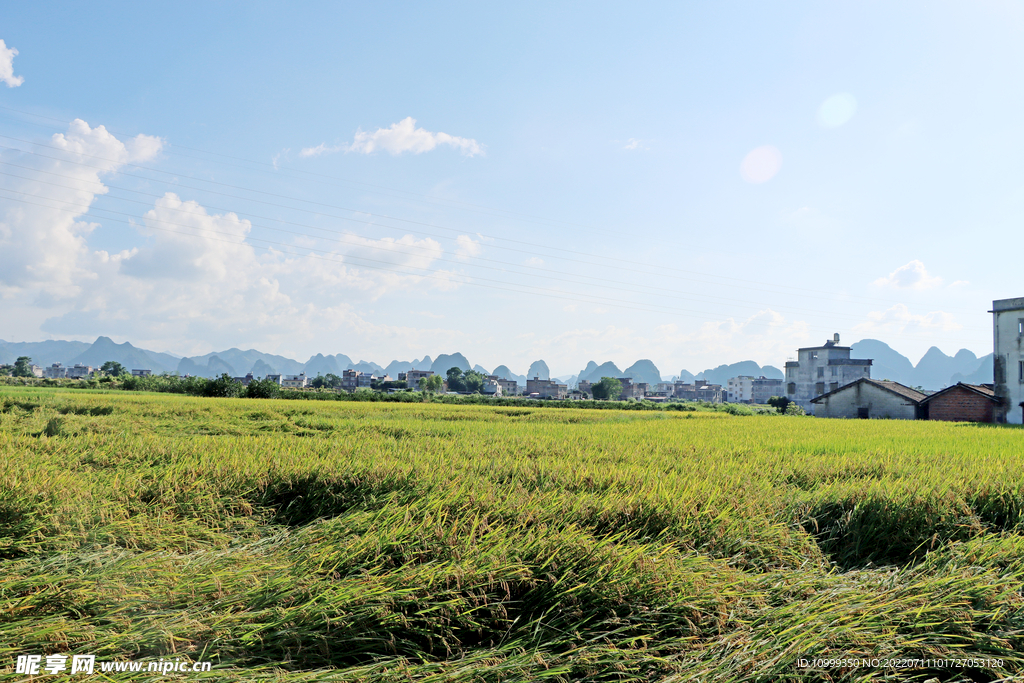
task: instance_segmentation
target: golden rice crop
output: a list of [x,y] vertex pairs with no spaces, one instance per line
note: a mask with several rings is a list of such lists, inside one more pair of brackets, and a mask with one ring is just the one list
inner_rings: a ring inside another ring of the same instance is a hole
[[[1024,495],[1024,429],[924,422],[852,421],[713,413],[198,398],[177,395],[5,387],[0,392],[0,662],[10,672],[17,654],[84,653],[108,659],[184,658],[214,661],[208,680],[383,681],[991,680],[1022,673],[1024,546],[1020,526]],[[968,668],[796,667],[799,659],[979,659]]]

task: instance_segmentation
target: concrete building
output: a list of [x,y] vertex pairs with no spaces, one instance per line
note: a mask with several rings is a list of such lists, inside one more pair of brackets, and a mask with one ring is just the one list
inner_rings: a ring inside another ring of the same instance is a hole
[[835,390],[862,378],[870,378],[871,359],[851,359],[851,348],[839,346],[839,333],[832,340],[819,347],[798,348],[798,359],[794,361],[787,361],[785,366],[786,382],[786,396],[809,413],[813,413],[816,405],[811,402],[816,397]]
[[67,369],[66,377],[74,379],[86,379],[90,377],[95,370],[93,367],[81,364],[76,364],[72,367]]
[[771,379],[761,376],[753,380],[752,385],[752,403],[763,405],[773,396],[785,396],[785,387],[784,380],[780,379]]
[[[254,378],[251,372],[243,377],[232,377],[233,380],[240,383],[246,387],[252,382]],[[133,369],[133,376],[135,372]]]
[[538,398],[565,399],[568,394],[568,387],[564,384],[560,384],[553,380],[540,380],[539,377],[527,380],[526,394],[533,397]]
[[283,380],[283,375],[279,374],[269,374],[263,379],[269,380],[278,384],[280,386]]
[[481,388],[481,393],[486,396],[493,397],[501,397],[503,394],[502,387],[497,378],[490,377],[486,377]]
[[304,372],[297,375],[287,375],[289,374],[282,375],[281,382],[281,386],[285,388],[305,388],[308,384],[307,378]]
[[433,371],[427,370],[410,370],[406,372],[398,374],[398,381],[406,381],[408,388],[417,389],[419,388],[419,381],[434,374]]
[[46,370],[42,367],[33,364],[29,366],[32,373],[34,377],[39,378],[43,378]]
[[64,378],[67,374],[67,369],[60,363],[53,363],[49,368],[45,368],[43,377],[51,379]]
[[131,375],[135,377],[142,377],[151,376],[152,374],[151,369],[131,369]]
[[721,403],[725,402],[725,391],[721,385],[711,384],[704,380],[695,380],[694,384],[696,397],[696,400],[714,403]]
[[995,422],[1000,413],[1001,399],[996,395],[992,385],[974,385],[959,383],[928,396],[922,401],[925,411],[925,418],[931,420],[954,421],[989,423]]
[[995,415],[995,421],[1016,424],[1024,423],[1024,297],[992,301],[994,356],[994,395],[999,398],[1000,404]]
[[646,396],[648,389],[648,383],[633,383],[632,378],[626,377],[618,378],[622,386],[622,391],[620,395],[620,400],[626,400],[632,398],[641,399]]
[[810,401],[815,407],[814,414],[819,417],[867,419],[871,418],[915,420],[923,417],[923,409],[920,403],[928,396],[896,382],[862,378],[816,397]]
[[754,378],[751,376],[737,376],[739,377],[729,378],[725,387],[726,393],[726,400],[731,403],[751,403],[753,399],[753,382]]
[[485,380],[491,380],[496,381],[501,390],[499,396],[515,396],[518,392],[518,383],[514,380],[510,380],[494,375],[487,375]]

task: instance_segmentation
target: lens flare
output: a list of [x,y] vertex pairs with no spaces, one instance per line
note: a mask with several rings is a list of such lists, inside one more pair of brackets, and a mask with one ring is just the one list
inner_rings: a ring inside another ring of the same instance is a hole
[[834,128],[844,125],[854,116],[857,106],[857,100],[850,93],[839,93],[828,98],[818,107],[817,118],[819,125],[825,128]]
[[747,182],[755,184],[763,183],[773,178],[781,168],[782,162],[781,152],[775,146],[767,145],[756,148],[747,154],[741,163],[740,170],[741,177]]

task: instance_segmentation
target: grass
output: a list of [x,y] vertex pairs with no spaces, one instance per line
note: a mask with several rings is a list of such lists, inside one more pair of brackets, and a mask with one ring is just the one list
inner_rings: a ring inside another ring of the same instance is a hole
[[[0,398],[0,666],[12,666],[17,653],[88,653],[103,659],[185,658],[214,661],[213,671],[188,677],[244,681],[565,681],[996,680],[1024,672],[1024,540],[1020,527],[1024,498],[1024,430],[929,422],[849,421],[704,412],[632,411],[289,400],[208,399],[169,394],[3,387]],[[797,658],[962,658],[1002,660],[968,668],[795,668]]]

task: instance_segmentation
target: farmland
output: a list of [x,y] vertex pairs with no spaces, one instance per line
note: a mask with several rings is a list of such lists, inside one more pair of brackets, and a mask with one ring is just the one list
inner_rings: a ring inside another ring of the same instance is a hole
[[[200,398],[180,395],[5,387],[0,392],[0,662],[9,672],[18,653],[89,653],[100,659],[186,658],[214,662],[212,671],[189,679],[305,681],[994,680],[1024,671],[1024,535],[1024,429],[922,422],[816,420],[801,417],[713,413]],[[796,668],[799,659],[972,659],[971,666]]]

